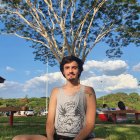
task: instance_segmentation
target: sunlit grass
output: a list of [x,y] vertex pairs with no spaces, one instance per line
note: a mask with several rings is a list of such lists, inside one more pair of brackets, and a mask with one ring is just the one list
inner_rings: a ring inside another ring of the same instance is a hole
[[45,124],[44,126],[40,125],[19,125],[19,126],[17,125],[12,127],[8,126],[0,126],[0,139],[3,140],[11,140],[13,136],[14,137],[15,135],[22,134],[45,134]]
[[[14,123],[13,127],[10,127],[8,123],[9,119],[9,117],[0,117],[0,140],[11,140],[15,135],[24,134],[44,134],[46,133],[45,130],[46,117],[38,117],[32,116],[34,117],[14,117]],[[96,137],[100,138],[104,138],[107,140],[140,140],[140,125],[133,124],[131,123],[126,125],[124,124],[119,124],[105,123],[97,121],[96,123],[97,123],[94,130]]]
[[95,131],[96,137],[106,138],[104,139],[108,140],[140,140],[140,126],[138,125],[133,126],[121,124],[111,125],[112,124],[108,125],[100,125],[95,127]]

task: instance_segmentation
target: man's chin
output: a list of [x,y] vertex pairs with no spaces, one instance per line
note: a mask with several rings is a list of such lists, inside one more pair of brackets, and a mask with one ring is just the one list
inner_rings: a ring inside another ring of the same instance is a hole
[[76,80],[74,79],[76,78],[70,78],[67,80],[72,81]]
[[79,79],[75,78],[69,78],[68,81],[73,82]]

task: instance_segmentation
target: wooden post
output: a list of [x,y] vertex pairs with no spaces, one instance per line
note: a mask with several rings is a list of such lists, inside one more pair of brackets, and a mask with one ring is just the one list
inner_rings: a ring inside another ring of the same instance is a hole
[[115,124],[116,124],[117,118],[117,114],[113,113],[112,115],[114,120],[113,119],[114,123]]
[[12,110],[10,113],[10,117],[9,122],[10,126],[13,126],[13,118],[14,112]]
[[138,118],[139,114],[137,113],[135,113],[136,124],[137,122],[138,124]]

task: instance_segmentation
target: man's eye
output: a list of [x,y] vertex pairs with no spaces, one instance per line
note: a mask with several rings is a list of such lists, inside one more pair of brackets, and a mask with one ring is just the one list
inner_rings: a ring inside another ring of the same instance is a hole
[[77,69],[77,67],[74,67],[74,69]]

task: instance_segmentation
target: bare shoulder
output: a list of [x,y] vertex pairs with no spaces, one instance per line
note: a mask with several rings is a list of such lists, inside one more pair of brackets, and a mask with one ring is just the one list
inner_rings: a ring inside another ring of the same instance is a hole
[[51,96],[56,96],[59,92],[59,88],[57,87],[56,87],[52,89]]
[[94,87],[86,86],[85,87],[85,94],[91,96],[91,95],[95,96],[95,92],[93,88]]
[[52,93],[57,93],[59,89],[60,88],[56,87],[52,89]]

